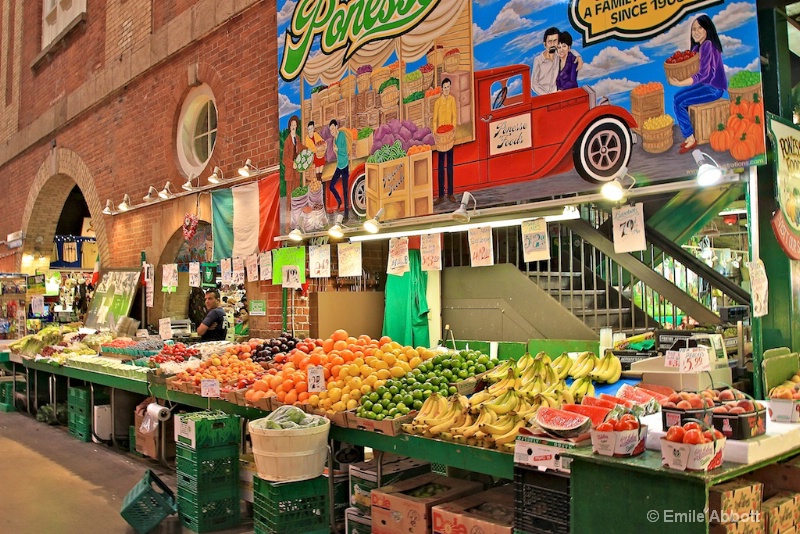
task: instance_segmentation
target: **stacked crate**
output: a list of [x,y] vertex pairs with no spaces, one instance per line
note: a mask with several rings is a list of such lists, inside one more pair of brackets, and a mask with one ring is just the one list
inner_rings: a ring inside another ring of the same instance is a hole
[[68,388],[68,429],[70,434],[79,440],[85,442],[91,441],[92,437],[92,405],[108,404],[109,400],[108,394],[104,390],[96,389],[94,395],[94,403],[92,403],[90,386],[77,386]]
[[293,532],[311,534],[326,534],[330,531],[328,482],[325,476],[297,482],[268,482],[255,475],[254,480],[254,534],[276,534]]
[[232,528],[240,523],[239,457],[240,429],[239,417],[218,412],[201,412],[179,417],[176,426],[176,462],[179,512],[182,524],[194,532],[201,533]]

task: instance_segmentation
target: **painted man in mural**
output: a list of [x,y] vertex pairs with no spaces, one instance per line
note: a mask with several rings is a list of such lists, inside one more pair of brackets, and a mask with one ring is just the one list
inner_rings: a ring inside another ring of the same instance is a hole
[[[553,93],[557,91],[557,78],[559,74],[559,57],[558,53],[559,37],[561,33],[557,27],[550,27],[545,31],[543,41],[544,51],[535,57],[533,63],[533,69],[531,77],[531,85],[532,89],[537,95],[541,95]],[[572,49],[568,53],[574,55],[576,77],[583,63],[581,56]]]
[[[337,211],[342,211],[342,202],[344,205],[343,209],[344,215],[343,220],[348,220],[349,216],[348,194],[349,190],[349,161],[350,159],[348,138],[344,131],[339,130],[337,119],[330,120],[329,128],[333,141],[333,148],[336,155],[336,167],[333,177],[330,182],[329,189],[331,193],[337,201]],[[336,185],[341,178],[342,184],[342,199],[336,189]]]
[[[432,122],[432,131],[437,132],[439,127],[448,125],[455,128],[457,119],[457,104],[455,99],[450,93],[452,83],[449,78],[444,78],[441,83],[441,96],[435,101]],[[446,196],[452,202],[457,202],[453,192],[454,185],[453,168],[454,165],[453,160],[454,150],[452,144],[450,149],[444,152],[438,152],[438,198],[434,201],[434,205],[438,205],[442,203]],[[445,191],[445,165],[447,173],[447,187]]]
[[287,214],[291,214],[291,205],[292,193],[296,188],[300,186],[300,174],[296,169],[296,165],[295,160],[302,148],[297,132],[300,127],[300,119],[294,114],[289,120],[288,126],[289,134],[284,142],[283,151],[284,175],[286,186],[286,208]]

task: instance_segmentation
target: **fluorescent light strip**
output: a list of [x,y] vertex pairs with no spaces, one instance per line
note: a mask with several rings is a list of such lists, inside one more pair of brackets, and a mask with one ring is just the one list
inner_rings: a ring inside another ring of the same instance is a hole
[[747,210],[744,208],[736,208],[728,210],[724,210],[718,213],[718,216],[735,215],[747,214]]

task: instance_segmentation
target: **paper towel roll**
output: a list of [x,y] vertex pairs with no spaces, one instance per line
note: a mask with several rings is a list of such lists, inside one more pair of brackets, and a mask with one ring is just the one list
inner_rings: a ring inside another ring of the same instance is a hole
[[150,403],[147,407],[147,412],[151,417],[156,419],[159,421],[165,421],[169,419],[170,415],[170,410],[167,408],[156,403]]

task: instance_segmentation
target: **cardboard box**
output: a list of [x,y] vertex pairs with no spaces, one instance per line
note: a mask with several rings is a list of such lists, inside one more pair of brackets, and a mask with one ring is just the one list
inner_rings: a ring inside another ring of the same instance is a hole
[[783,423],[796,423],[800,422],[800,400],[774,399],[770,399],[768,409],[772,421]]
[[647,425],[642,425],[637,429],[631,430],[603,432],[595,430],[591,430],[591,437],[593,452],[602,455],[608,456],[627,457],[634,456],[644,453],[648,430]]
[[247,502],[254,503],[254,477],[257,473],[257,470],[253,454],[245,454],[240,456],[239,463],[239,483],[241,499]]
[[349,497],[350,505],[355,507],[365,514],[369,514],[371,507],[371,491],[379,486],[385,486],[430,472],[430,463],[403,457],[383,458],[380,484],[377,479],[377,465],[375,461],[362,462],[349,465]]
[[365,430],[392,436],[396,436],[402,433],[402,425],[406,423],[410,423],[418,413],[417,411],[410,411],[407,415],[390,419],[386,419],[379,421],[355,416],[354,412],[348,413],[346,420],[347,427],[361,430]]
[[661,437],[662,465],[681,471],[709,471],[721,465],[723,452],[726,440],[722,438],[713,442],[695,445],[691,444],[671,442]]
[[713,524],[709,524],[709,534],[763,534],[765,533],[763,521],[759,520],[757,521],[742,521],[737,523]]
[[561,455],[564,451],[582,447],[587,447],[591,445],[591,439],[576,442],[541,436],[528,436],[520,435],[516,437],[514,459],[515,464],[566,473],[570,472],[572,459]]
[[158,459],[160,432],[166,431],[165,437],[166,441],[165,446],[165,451],[166,459],[174,458],[176,453],[176,447],[174,439],[174,419],[170,418],[166,423],[161,422],[155,432],[149,433],[145,433],[140,430],[141,425],[144,419],[144,413],[136,410],[134,419],[136,446],[136,452],[154,459]]
[[[476,495],[472,495],[450,503],[445,503],[432,507],[433,534],[450,534],[456,532],[491,534],[512,534],[514,518],[514,504],[515,494],[513,485],[506,485]],[[490,515],[490,511],[494,511],[494,515]]]
[[779,494],[764,501],[761,508],[762,516],[766,534],[783,534],[795,526],[796,506],[795,494],[787,493],[779,493]]
[[[708,513],[711,520],[722,523],[739,522],[743,516],[754,517],[760,510],[763,494],[763,483],[742,479],[736,479],[731,481],[713,486],[709,490]],[[736,519],[729,519],[734,515]]]
[[371,531],[372,520],[370,516],[365,514],[362,514],[358,508],[351,507],[345,510],[345,534],[369,534]]
[[[482,484],[430,473],[373,490],[371,511],[372,523],[372,533],[377,534],[415,534],[431,532],[431,509],[438,504],[452,501],[468,495],[479,492],[483,489]],[[417,489],[425,487],[432,484],[443,486],[445,490],[429,497],[415,497],[409,494]]]
[[762,435],[766,433],[767,408],[764,408],[753,413],[743,414],[731,414],[713,413],[713,426],[729,439],[739,440],[743,440]]

